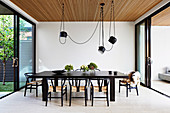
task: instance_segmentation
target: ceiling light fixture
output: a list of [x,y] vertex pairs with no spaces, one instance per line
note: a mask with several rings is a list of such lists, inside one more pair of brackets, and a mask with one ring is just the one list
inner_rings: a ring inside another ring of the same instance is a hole
[[[103,23],[104,19],[104,7],[105,3],[100,3],[101,8],[100,9],[100,21],[99,36],[99,47],[98,51],[103,54],[105,51],[108,51],[112,50],[113,46],[113,44],[118,40],[115,38],[115,25],[114,12],[114,8],[113,4],[114,6],[114,1],[112,0],[111,4],[110,19],[110,24],[109,33],[109,37],[110,37],[108,41],[112,44],[111,48],[108,50],[104,47],[104,35],[105,37],[104,32],[104,21]],[[113,23],[114,31],[114,36],[111,36],[111,32],[112,28],[111,30],[112,26],[112,22]],[[111,19],[113,18],[113,20]],[[100,41],[101,39],[101,43]],[[113,14],[113,17],[112,16]]]
[[[65,44],[66,43],[67,33],[65,30],[64,21],[64,2],[62,5],[62,18],[60,28],[60,32],[59,41],[61,44]],[[61,42],[61,38],[65,38],[65,41],[63,42]]]
[[[95,28],[92,34],[86,41],[82,42],[78,42],[72,39],[72,37],[65,31],[64,20],[64,2],[62,5],[62,18],[60,28],[60,32],[59,41],[61,44],[65,44],[66,42],[66,38],[69,37],[71,41],[72,41],[77,44],[84,44],[90,41],[94,35],[97,29],[99,24],[100,24],[99,28],[99,46],[98,51],[101,53],[105,53],[103,52],[112,50],[113,46],[113,44],[118,40],[115,37],[115,23],[114,8],[114,0],[112,0],[111,4],[110,19],[109,35],[109,37],[110,37],[108,41],[112,44],[111,48],[109,50],[105,49],[104,44],[104,14],[103,12],[105,11],[103,11],[105,3],[100,3],[100,19],[97,23]],[[112,24],[113,22],[114,36],[111,36],[112,26]],[[64,38],[64,42],[61,41],[61,38]],[[97,8],[96,8],[97,10],[99,9]],[[101,39],[102,42],[100,42]]]

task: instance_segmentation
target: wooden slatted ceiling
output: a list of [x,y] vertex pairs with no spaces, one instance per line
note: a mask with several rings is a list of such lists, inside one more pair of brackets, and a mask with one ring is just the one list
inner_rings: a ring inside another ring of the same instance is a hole
[[151,21],[153,26],[170,26],[170,7],[167,8],[153,17]]
[[[62,11],[61,4],[64,3],[65,5],[65,21],[95,21],[99,20],[100,3],[104,2],[106,4],[104,7],[104,21],[109,21],[110,19],[110,12],[111,0],[9,0],[12,2],[38,21],[61,21],[61,17]],[[162,1],[163,0],[114,0],[115,2],[115,20],[118,21],[134,21],[137,19],[149,10]]]

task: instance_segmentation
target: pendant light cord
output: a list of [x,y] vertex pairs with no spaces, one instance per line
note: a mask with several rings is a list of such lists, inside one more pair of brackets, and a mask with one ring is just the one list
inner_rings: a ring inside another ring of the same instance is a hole
[[114,34],[114,38],[115,36],[115,7],[114,0],[112,0],[112,4],[113,12],[113,22]]
[[102,12],[101,17],[102,15],[102,44],[104,47],[104,29],[103,18],[104,16],[103,11],[103,7],[101,7]]
[[[64,31],[64,3],[62,3],[62,20],[60,26],[60,34],[62,30]],[[59,41],[61,44],[65,44],[66,42],[66,38],[65,38],[63,43],[61,40],[61,38],[59,33]]]
[[92,34],[89,39],[83,42],[78,42],[72,39],[70,35],[68,35],[68,36],[71,40],[72,41],[76,44],[84,44],[90,41],[94,35],[97,29],[99,22],[100,21],[98,21],[96,26]]
[[[85,40],[87,41],[82,42],[78,42],[74,40],[73,39],[69,34],[68,36],[72,42],[74,42],[76,44],[84,44],[90,41],[93,37],[98,27],[100,21],[100,19],[97,23],[95,28],[92,34],[89,38],[90,39]],[[94,19],[95,19],[97,14],[98,14],[98,10],[99,6],[100,5],[97,5],[95,17]],[[100,41],[99,39],[99,43],[100,45]],[[97,3],[99,4],[99,2]]]
[[[112,29],[111,25],[112,21],[111,23],[112,19],[112,13],[113,15],[113,22],[114,34],[115,37],[115,22],[114,9],[114,0],[112,0],[111,6],[110,19],[109,33],[109,38],[111,35],[111,27]],[[113,43],[111,47],[111,48],[107,50],[106,48],[106,51],[111,51],[113,47]]]

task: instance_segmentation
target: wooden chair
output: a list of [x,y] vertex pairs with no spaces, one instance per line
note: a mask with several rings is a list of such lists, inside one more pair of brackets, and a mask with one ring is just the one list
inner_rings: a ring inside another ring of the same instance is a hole
[[[93,102],[94,98],[106,98],[107,102],[107,106],[109,106],[109,98],[108,91],[109,79],[100,78],[98,79],[91,79],[90,82],[91,85],[90,90],[90,99],[92,103],[91,104],[93,107]],[[104,97],[94,97],[94,92],[103,92],[107,95]],[[96,86],[93,85],[94,80],[95,82],[96,80],[98,85]],[[104,83],[105,80],[105,85]]]
[[[51,83],[50,86],[48,82],[48,84],[49,88],[48,86],[48,91],[47,95],[46,104],[45,106],[47,106],[48,102],[48,97],[51,101],[51,98],[61,98],[61,106],[63,106],[63,97],[65,94],[66,100],[67,102],[67,85],[65,85],[65,83],[66,79],[61,79],[61,86],[55,86],[53,82],[55,80],[51,79],[50,78]],[[52,97],[51,94],[52,92],[57,93],[57,92],[61,93],[61,97]]]
[[[71,106],[71,99],[74,98],[85,98],[85,106],[87,106],[87,85],[88,79],[84,78],[74,78],[76,79],[71,79],[69,80],[70,90],[70,97],[69,106]],[[75,93],[80,92],[84,92],[84,95],[86,96],[82,97],[73,97],[72,95],[73,91]],[[84,84],[86,85],[81,85],[82,82],[86,83]]]
[[35,74],[36,73],[26,73],[24,74],[26,78],[26,82],[25,87],[24,96],[26,96],[26,93],[27,89],[30,89],[30,94],[32,91],[32,89],[36,89],[36,97],[38,97],[38,87],[41,86],[42,86],[42,80],[37,80],[34,78],[28,78],[31,76]]
[[128,79],[120,80],[119,81],[119,94],[120,92],[120,88],[121,86],[125,86],[126,88],[126,97],[128,97],[128,88],[131,93],[131,89],[136,89],[137,95],[138,96],[139,95],[138,92],[138,86],[140,83],[140,73],[138,72],[131,72],[131,74],[130,72],[128,76],[130,77]]

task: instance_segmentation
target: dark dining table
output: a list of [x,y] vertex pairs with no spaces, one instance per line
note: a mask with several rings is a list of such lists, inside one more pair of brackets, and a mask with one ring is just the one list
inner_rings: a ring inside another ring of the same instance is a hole
[[128,78],[128,75],[122,74],[124,73],[116,72],[118,73],[113,72],[105,71],[101,71],[87,72],[77,71],[65,72],[61,74],[56,74],[51,71],[42,71],[44,72],[37,73],[29,77],[32,78],[42,78],[42,100],[45,101],[46,101],[47,97],[48,87],[48,80],[49,78],[53,78],[55,80],[55,84],[57,87],[58,83],[58,79],[61,78],[71,79],[72,78],[84,78],[91,79],[102,78],[106,78],[110,79],[110,101],[115,101],[115,78]]

